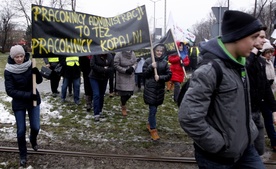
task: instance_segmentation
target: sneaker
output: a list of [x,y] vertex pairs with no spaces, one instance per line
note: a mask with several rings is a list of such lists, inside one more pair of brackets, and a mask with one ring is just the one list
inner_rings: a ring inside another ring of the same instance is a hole
[[113,97],[115,95],[112,91],[112,93],[109,93],[109,97]]
[[95,115],[94,118],[95,123],[96,122],[100,121],[100,115]]
[[20,159],[20,166],[23,166],[21,167],[26,168],[26,159]]
[[34,151],[38,151],[38,145],[36,145],[32,146],[32,147]]
[[150,132],[152,140],[154,140],[155,141],[160,139],[160,138],[157,132],[157,129],[152,129]]
[[99,117],[101,118],[105,118],[105,115],[101,112],[100,111]]

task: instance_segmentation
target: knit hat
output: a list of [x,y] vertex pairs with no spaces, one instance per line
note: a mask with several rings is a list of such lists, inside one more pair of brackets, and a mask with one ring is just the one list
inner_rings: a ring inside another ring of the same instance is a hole
[[265,42],[267,43],[264,43],[263,47],[261,51],[261,52],[265,52],[266,50],[270,50],[274,51],[274,47],[272,46],[270,42]]
[[14,58],[14,57],[20,54],[26,55],[25,54],[25,52],[22,46],[20,45],[14,45],[16,46],[12,46],[10,50],[10,56],[13,60]]
[[222,20],[221,33],[222,31],[221,41],[225,43],[234,42],[241,39],[253,34],[261,30],[266,30],[266,29],[259,20],[248,14],[240,11],[228,10],[224,12],[224,15]]

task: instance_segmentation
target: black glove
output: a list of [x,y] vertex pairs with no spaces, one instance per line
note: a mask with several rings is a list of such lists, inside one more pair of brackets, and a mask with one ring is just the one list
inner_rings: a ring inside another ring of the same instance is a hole
[[129,67],[126,71],[125,73],[130,75],[134,72],[134,68],[133,67]]
[[274,81],[274,79],[270,79],[272,80],[269,80],[269,84],[272,85]]
[[37,101],[37,95],[36,94],[32,94],[32,99],[33,101]]
[[32,68],[32,74],[40,74],[40,72],[37,67],[33,67],[35,68]]

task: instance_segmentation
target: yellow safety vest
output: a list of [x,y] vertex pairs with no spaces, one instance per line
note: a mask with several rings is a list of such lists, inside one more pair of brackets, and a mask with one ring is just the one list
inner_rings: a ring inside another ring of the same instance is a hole
[[191,47],[189,52],[189,56],[191,56],[192,52],[192,49],[195,48],[196,50],[196,56],[198,56],[200,52],[198,48],[199,47]]
[[59,62],[59,58],[57,57],[51,57],[47,59],[49,60],[47,61],[52,62]]
[[74,66],[76,64],[78,67],[79,65],[79,57],[75,56],[69,56],[71,57],[66,57],[66,65],[69,66]]

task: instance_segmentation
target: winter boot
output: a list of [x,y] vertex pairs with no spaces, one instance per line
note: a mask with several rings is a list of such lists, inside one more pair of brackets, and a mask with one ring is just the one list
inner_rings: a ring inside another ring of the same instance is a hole
[[151,124],[147,123],[146,128],[147,128],[149,132],[151,132],[150,125]]
[[154,140],[155,141],[160,139],[160,138],[157,132],[157,129],[151,129],[150,133],[151,135],[152,140]]
[[92,100],[91,101],[91,96],[87,95],[85,96],[86,104],[86,108],[87,112],[90,112],[91,108],[91,104]]
[[122,115],[125,116],[127,116],[126,106],[124,105],[125,106],[122,105],[121,107],[122,111]]

